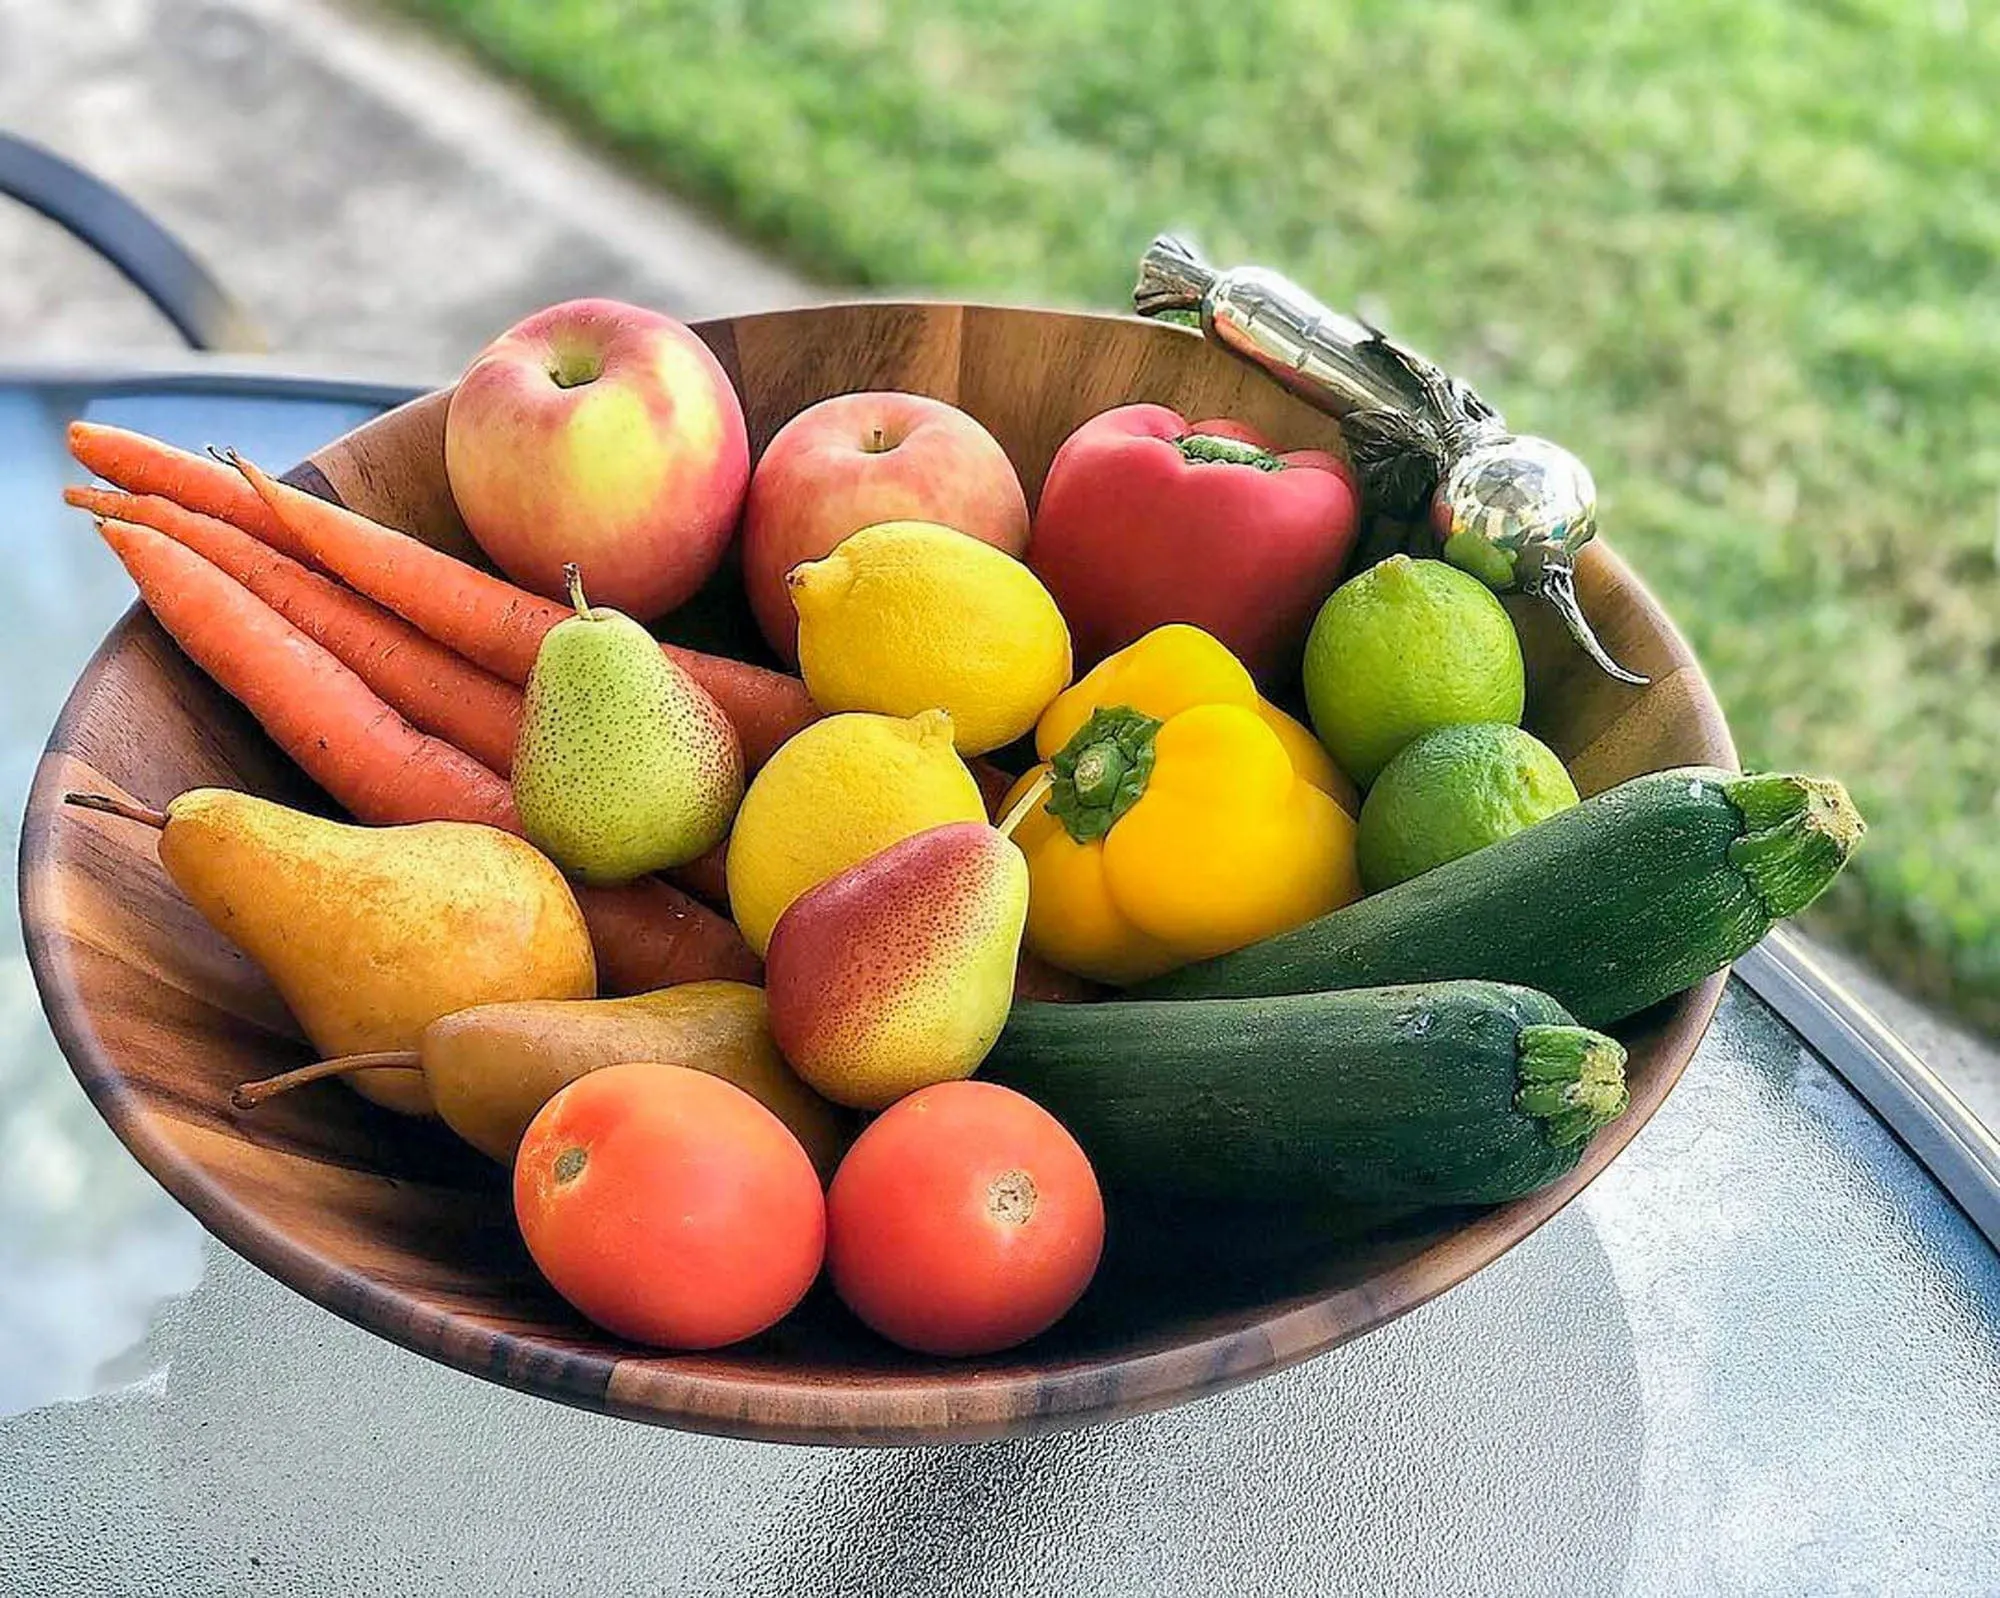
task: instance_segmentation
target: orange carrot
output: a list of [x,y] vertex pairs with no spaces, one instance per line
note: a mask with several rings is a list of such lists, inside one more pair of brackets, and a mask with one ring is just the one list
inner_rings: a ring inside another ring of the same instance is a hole
[[521,691],[467,661],[375,603],[302,566],[229,523],[184,508],[167,499],[94,488],[65,489],[66,501],[101,518],[140,524],[162,533],[228,574],[359,676],[372,690],[418,728],[446,740],[498,774],[509,774],[521,716]]
[[[445,819],[476,822],[521,831],[506,783],[471,757],[411,727],[349,670],[222,571],[152,528],[108,519],[99,529],[133,577],[147,606],[192,660],[249,709],[270,736],[332,797],[360,820],[380,825]],[[758,981],[759,964],[733,925],[663,880],[644,879],[622,887],[577,890],[607,992],[635,992],[708,978]]]
[[693,980],[722,979],[761,985],[763,967],[733,924],[664,880],[651,876],[616,888],[574,887],[589,928],[597,957],[600,986],[610,993],[634,994]]
[[726,909],[728,904],[726,873],[726,858],[728,841],[726,837],[707,852],[688,863],[673,870],[670,874],[675,883],[696,897],[719,909]]
[[247,708],[277,744],[346,810],[367,823],[395,823],[433,819],[473,821],[520,831],[510,791],[499,777],[453,746],[418,731],[379,698],[361,678],[211,563],[149,527],[113,520],[100,523],[100,531],[135,581],[149,610],[194,662]]
[[238,473],[216,459],[183,451],[137,432],[78,420],[69,423],[68,446],[74,458],[90,472],[132,493],[162,496],[189,509],[227,521],[298,561],[310,559],[282,522]]
[[1110,991],[1083,978],[1049,964],[1024,949],[1018,959],[1015,986],[1016,998],[1044,1002],[1073,1003],[1089,1002],[1109,995]]
[[[316,564],[403,617],[425,633],[508,681],[524,685],[544,634],[571,611],[358,514],[269,478],[251,463],[231,455],[231,461]],[[662,643],[661,649],[716,701],[737,729],[747,766],[753,770],[818,713],[800,680],[737,661]]]
[[[136,523],[167,535],[234,578],[354,672],[412,724],[447,741],[503,777],[510,772],[523,702],[520,690],[472,664],[371,601],[303,567],[227,523],[186,510],[165,499],[100,489],[66,488],[65,501],[102,519]],[[719,910],[728,905],[723,863],[726,844],[721,844],[671,875],[683,890]]]

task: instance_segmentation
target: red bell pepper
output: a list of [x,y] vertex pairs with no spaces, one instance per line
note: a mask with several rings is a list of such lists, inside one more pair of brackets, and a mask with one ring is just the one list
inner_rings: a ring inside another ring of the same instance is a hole
[[1190,622],[1220,639],[1266,687],[1297,671],[1306,632],[1345,564],[1357,531],[1357,496],[1349,469],[1337,457],[1317,450],[1273,454],[1266,440],[1245,425],[1221,419],[1190,424],[1168,407],[1138,403],[1106,411],[1074,430],[1050,465],[1034,520],[1026,560],[1055,597],[1070,625],[1079,671],[1165,622]]

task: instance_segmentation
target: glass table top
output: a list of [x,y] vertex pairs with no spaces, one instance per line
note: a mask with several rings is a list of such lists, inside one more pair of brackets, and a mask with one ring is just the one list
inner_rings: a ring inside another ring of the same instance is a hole
[[[1458,1289],[1359,1342],[1239,1390],[1174,1410],[1056,1437],[932,1451],[809,1450],[692,1437],[575,1411],[484,1383],[382,1342],[307,1303],[207,1239],[115,1143],[53,1048],[10,915],[0,936],[0,1591],[43,1593],[547,1593],[550,1589],[706,1593],[1994,1593],[2000,1577],[2000,1256],[1922,1164],[1802,1035],[1738,981],[1677,1092],[1610,1171],[1541,1232]],[[35,757],[68,684],[130,594],[122,573],[58,494],[73,476],[60,425],[79,410],[196,445],[224,436],[269,460],[293,460],[379,408],[384,396],[326,391],[54,388],[0,383],[0,532],[14,580],[0,587],[0,826],[10,858]]]
[[258,392],[251,384],[8,384],[0,380],[0,543],[9,567],[0,595],[0,853],[10,894],[9,913],[0,920],[0,1329],[0,1414],[91,1391],[100,1366],[142,1337],[151,1305],[194,1284],[200,1270],[200,1229],[124,1152],[74,1085],[43,1020],[12,900],[23,806],[44,741],[66,694],[105,632],[132,601],[131,583],[82,514],[61,504],[61,487],[86,479],[64,447],[64,427],[75,415],[140,429],[190,448],[236,439],[263,459],[291,462],[384,409],[389,397],[360,387]]

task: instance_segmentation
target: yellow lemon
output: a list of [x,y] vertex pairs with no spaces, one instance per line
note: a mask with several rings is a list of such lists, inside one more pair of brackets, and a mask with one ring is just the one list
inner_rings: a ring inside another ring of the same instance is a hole
[[1025,565],[1001,551],[936,523],[884,522],[848,536],[825,558],[795,567],[786,577],[799,618],[799,656],[802,675],[814,701],[824,709],[906,716],[937,706],[951,714],[959,753],[976,754],[1003,746],[1027,732],[1070,679],[1071,647],[1067,627],[1051,595]]
[[811,724],[785,743],[755,776],[737,813],[725,862],[731,911],[747,942],[761,957],[779,917],[798,895],[914,833],[952,822],[986,820],[986,811],[977,782],[954,750],[952,718],[934,707],[905,719],[873,714],[839,714]]

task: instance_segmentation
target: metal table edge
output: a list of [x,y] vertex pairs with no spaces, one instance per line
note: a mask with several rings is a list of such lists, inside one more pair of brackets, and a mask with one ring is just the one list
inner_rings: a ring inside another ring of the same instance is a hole
[[1801,938],[1779,927],[1735,964],[1735,974],[1824,1059],[1928,1170],[1994,1248],[2000,1251],[2000,1140],[1979,1121],[1953,1091],[1854,994],[1816,960]]
[[296,362],[282,363],[236,354],[220,357],[166,351],[132,355],[31,358],[12,362],[0,361],[0,387],[89,390],[94,395],[169,392],[319,400],[393,408],[445,384],[449,378],[428,383],[378,375],[364,368],[334,364],[302,372]]

